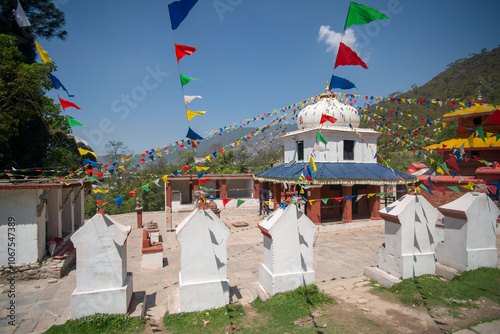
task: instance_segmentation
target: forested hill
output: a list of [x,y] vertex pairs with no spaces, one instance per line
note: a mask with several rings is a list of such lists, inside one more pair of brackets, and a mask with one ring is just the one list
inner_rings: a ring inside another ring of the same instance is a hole
[[[382,131],[383,135],[378,138],[379,152],[382,158],[391,162],[398,168],[404,169],[412,162],[426,159],[423,155],[409,155],[405,152],[419,150],[419,146],[426,146],[436,142],[453,138],[456,134],[454,130],[439,129],[443,124],[437,121],[433,126],[422,128],[428,120],[439,120],[443,115],[461,107],[460,103],[475,102],[480,92],[485,102],[489,104],[500,104],[500,46],[490,51],[483,49],[480,54],[473,54],[467,58],[459,59],[448,65],[446,69],[428,82],[421,86],[413,85],[412,89],[404,93],[398,91],[388,96],[394,98],[393,102],[385,101],[374,105],[366,114],[370,116],[362,126],[369,127],[376,125],[377,130]],[[397,136],[407,136],[407,142],[402,144]],[[431,100],[419,104],[418,100]],[[452,101],[456,102],[453,107],[449,104]],[[431,103],[440,99],[440,103]],[[417,132],[411,131],[416,129],[422,130]],[[408,141],[414,142],[407,145]]]

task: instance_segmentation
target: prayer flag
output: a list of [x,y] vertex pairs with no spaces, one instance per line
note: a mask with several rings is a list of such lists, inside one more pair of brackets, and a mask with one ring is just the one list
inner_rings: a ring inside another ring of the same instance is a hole
[[203,138],[195,132],[189,127],[186,136],[187,139],[196,140],[202,140]]
[[19,0],[17,2],[17,8],[14,10],[13,11],[15,18],[16,21],[19,27],[31,26],[29,21],[19,1]]
[[328,115],[322,114],[320,122],[320,124],[326,123],[324,122],[328,121],[332,123],[334,123],[338,120],[337,119],[333,117]]
[[135,189],[127,193],[130,194],[128,195],[135,196],[136,190],[138,189]]
[[188,83],[193,80],[202,81],[199,79],[192,78],[185,76],[181,73],[180,75],[181,83],[182,87],[186,85]]
[[150,191],[149,186],[148,184],[144,184],[146,185],[142,186],[142,190],[143,189],[148,192]]
[[98,168],[98,166],[96,161],[89,160],[85,159],[83,159],[84,166],[85,165],[92,164],[97,170]]
[[226,204],[230,201],[232,200],[230,199],[222,199],[223,205],[225,209]]
[[200,96],[188,96],[184,95],[185,107],[186,107],[196,98],[203,98]]
[[70,95],[68,91],[62,84],[59,79],[50,73],[49,74],[49,75],[53,83],[55,89],[58,89],[60,87],[66,92],[69,97],[74,97],[74,95]]
[[459,191],[458,187],[454,186],[449,186],[448,188],[458,193],[459,195],[460,193],[460,189]]
[[239,200],[238,198],[237,203],[237,207],[241,206],[245,201],[243,200]]
[[41,58],[44,63],[50,62],[52,61],[48,55],[48,54],[40,45],[37,41],[35,41],[35,45],[39,53]]
[[313,172],[316,172],[317,169],[315,163],[313,156],[311,155],[308,161],[311,163],[313,170]]
[[117,204],[118,208],[119,209],[122,203],[123,195],[121,196],[114,199],[114,200]]
[[171,22],[172,30],[177,29],[197,2],[199,0],[179,0],[173,2],[168,5]]
[[316,139],[318,142],[318,140],[325,144],[326,145],[328,143],[326,139],[322,136],[321,132],[318,132]]
[[497,109],[486,121],[490,123],[500,125],[500,109]]
[[454,156],[452,155],[450,155],[450,156],[446,161],[448,165],[449,165],[456,170],[459,170],[459,168],[456,160]]
[[94,189],[93,192],[96,193],[105,193],[109,192],[109,190],[99,189]]
[[328,200],[328,198],[324,199],[321,199],[321,201],[325,204],[327,204]]
[[340,44],[335,64],[334,68],[337,68],[338,66],[353,65],[359,65],[366,69],[368,69],[367,65],[366,65],[354,51],[343,43],[340,43]]
[[164,182],[167,183],[167,181],[168,183],[167,178],[169,176],[165,175],[161,177]]
[[197,115],[202,115],[206,113],[206,111],[194,111],[188,110],[186,112],[188,122],[189,121]]
[[206,183],[210,181],[210,179],[199,179],[198,182],[204,184],[202,183]]
[[155,184],[156,185],[159,187],[161,187],[159,184],[159,178],[153,181]]
[[344,78],[339,77],[334,75],[333,74],[329,85],[329,89],[338,88],[348,90],[346,89],[356,88],[355,84]]
[[183,56],[190,55],[195,52],[197,48],[195,47],[187,46],[185,45],[175,44],[175,50],[178,64],[180,60]]
[[81,155],[82,156],[87,154],[91,154],[92,155],[97,159],[97,157],[95,153],[91,151],[81,148],[78,148],[78,150]]
[[351,1],[348,14],[345,25],[344,30],[348,27],[354,24],[359,25],[365,24],[375,20],[384,19],[389,19],[391,18],[382,13],[370,7],[360,4]]
[[61,105],[63,109],[64,110],[69,107],[73,107],[75,108],[83,111],[82,109],[75,104],[69,101],[68,101],[61,99],[58,95],[58,99],[60,100]]
[[198,172],[206,171],[211,167],[202,167],[196,166],[197,173]]
[[76,143],[82,143],[87,146],[89,146],[87,142],[80,138],[76,136],[73,136]]

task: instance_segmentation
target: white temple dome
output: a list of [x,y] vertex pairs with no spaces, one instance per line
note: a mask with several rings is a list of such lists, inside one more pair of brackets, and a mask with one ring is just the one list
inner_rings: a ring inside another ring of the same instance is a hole
[[360,121],[360,116],[357,110],[351,106],[345,104],[338,101],[336,97],[330,92],[328,92],[321,95],[320,100],[314,104],[306,106],[297,116],[297,123],[298,129],[314,128],[319,127],[322,114],[334,117],[337,121],[333,124],[328,121],[323,124],[323,128],[349,127],[349,123],[355,128],[359,127]]

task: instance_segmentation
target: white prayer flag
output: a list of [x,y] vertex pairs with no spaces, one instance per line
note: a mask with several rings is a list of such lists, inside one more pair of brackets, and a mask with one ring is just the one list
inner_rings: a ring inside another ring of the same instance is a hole
[[17,8],[14,10],[13,11],[16,21],[20,28],[21,27],[30,26],[30,23],[27,17],[26,16],[24,11],[19,1],[19,0],[17,2]]
[[203,98],[200,96],[188,96],[184,95],[185,107],[186,107],[196,98]]

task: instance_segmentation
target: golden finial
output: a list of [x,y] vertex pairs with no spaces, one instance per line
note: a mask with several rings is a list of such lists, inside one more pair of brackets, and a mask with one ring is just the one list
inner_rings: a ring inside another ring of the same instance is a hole
[[327,80],[326,87],[325,91],[328,92],[329,90],[329,83]]

